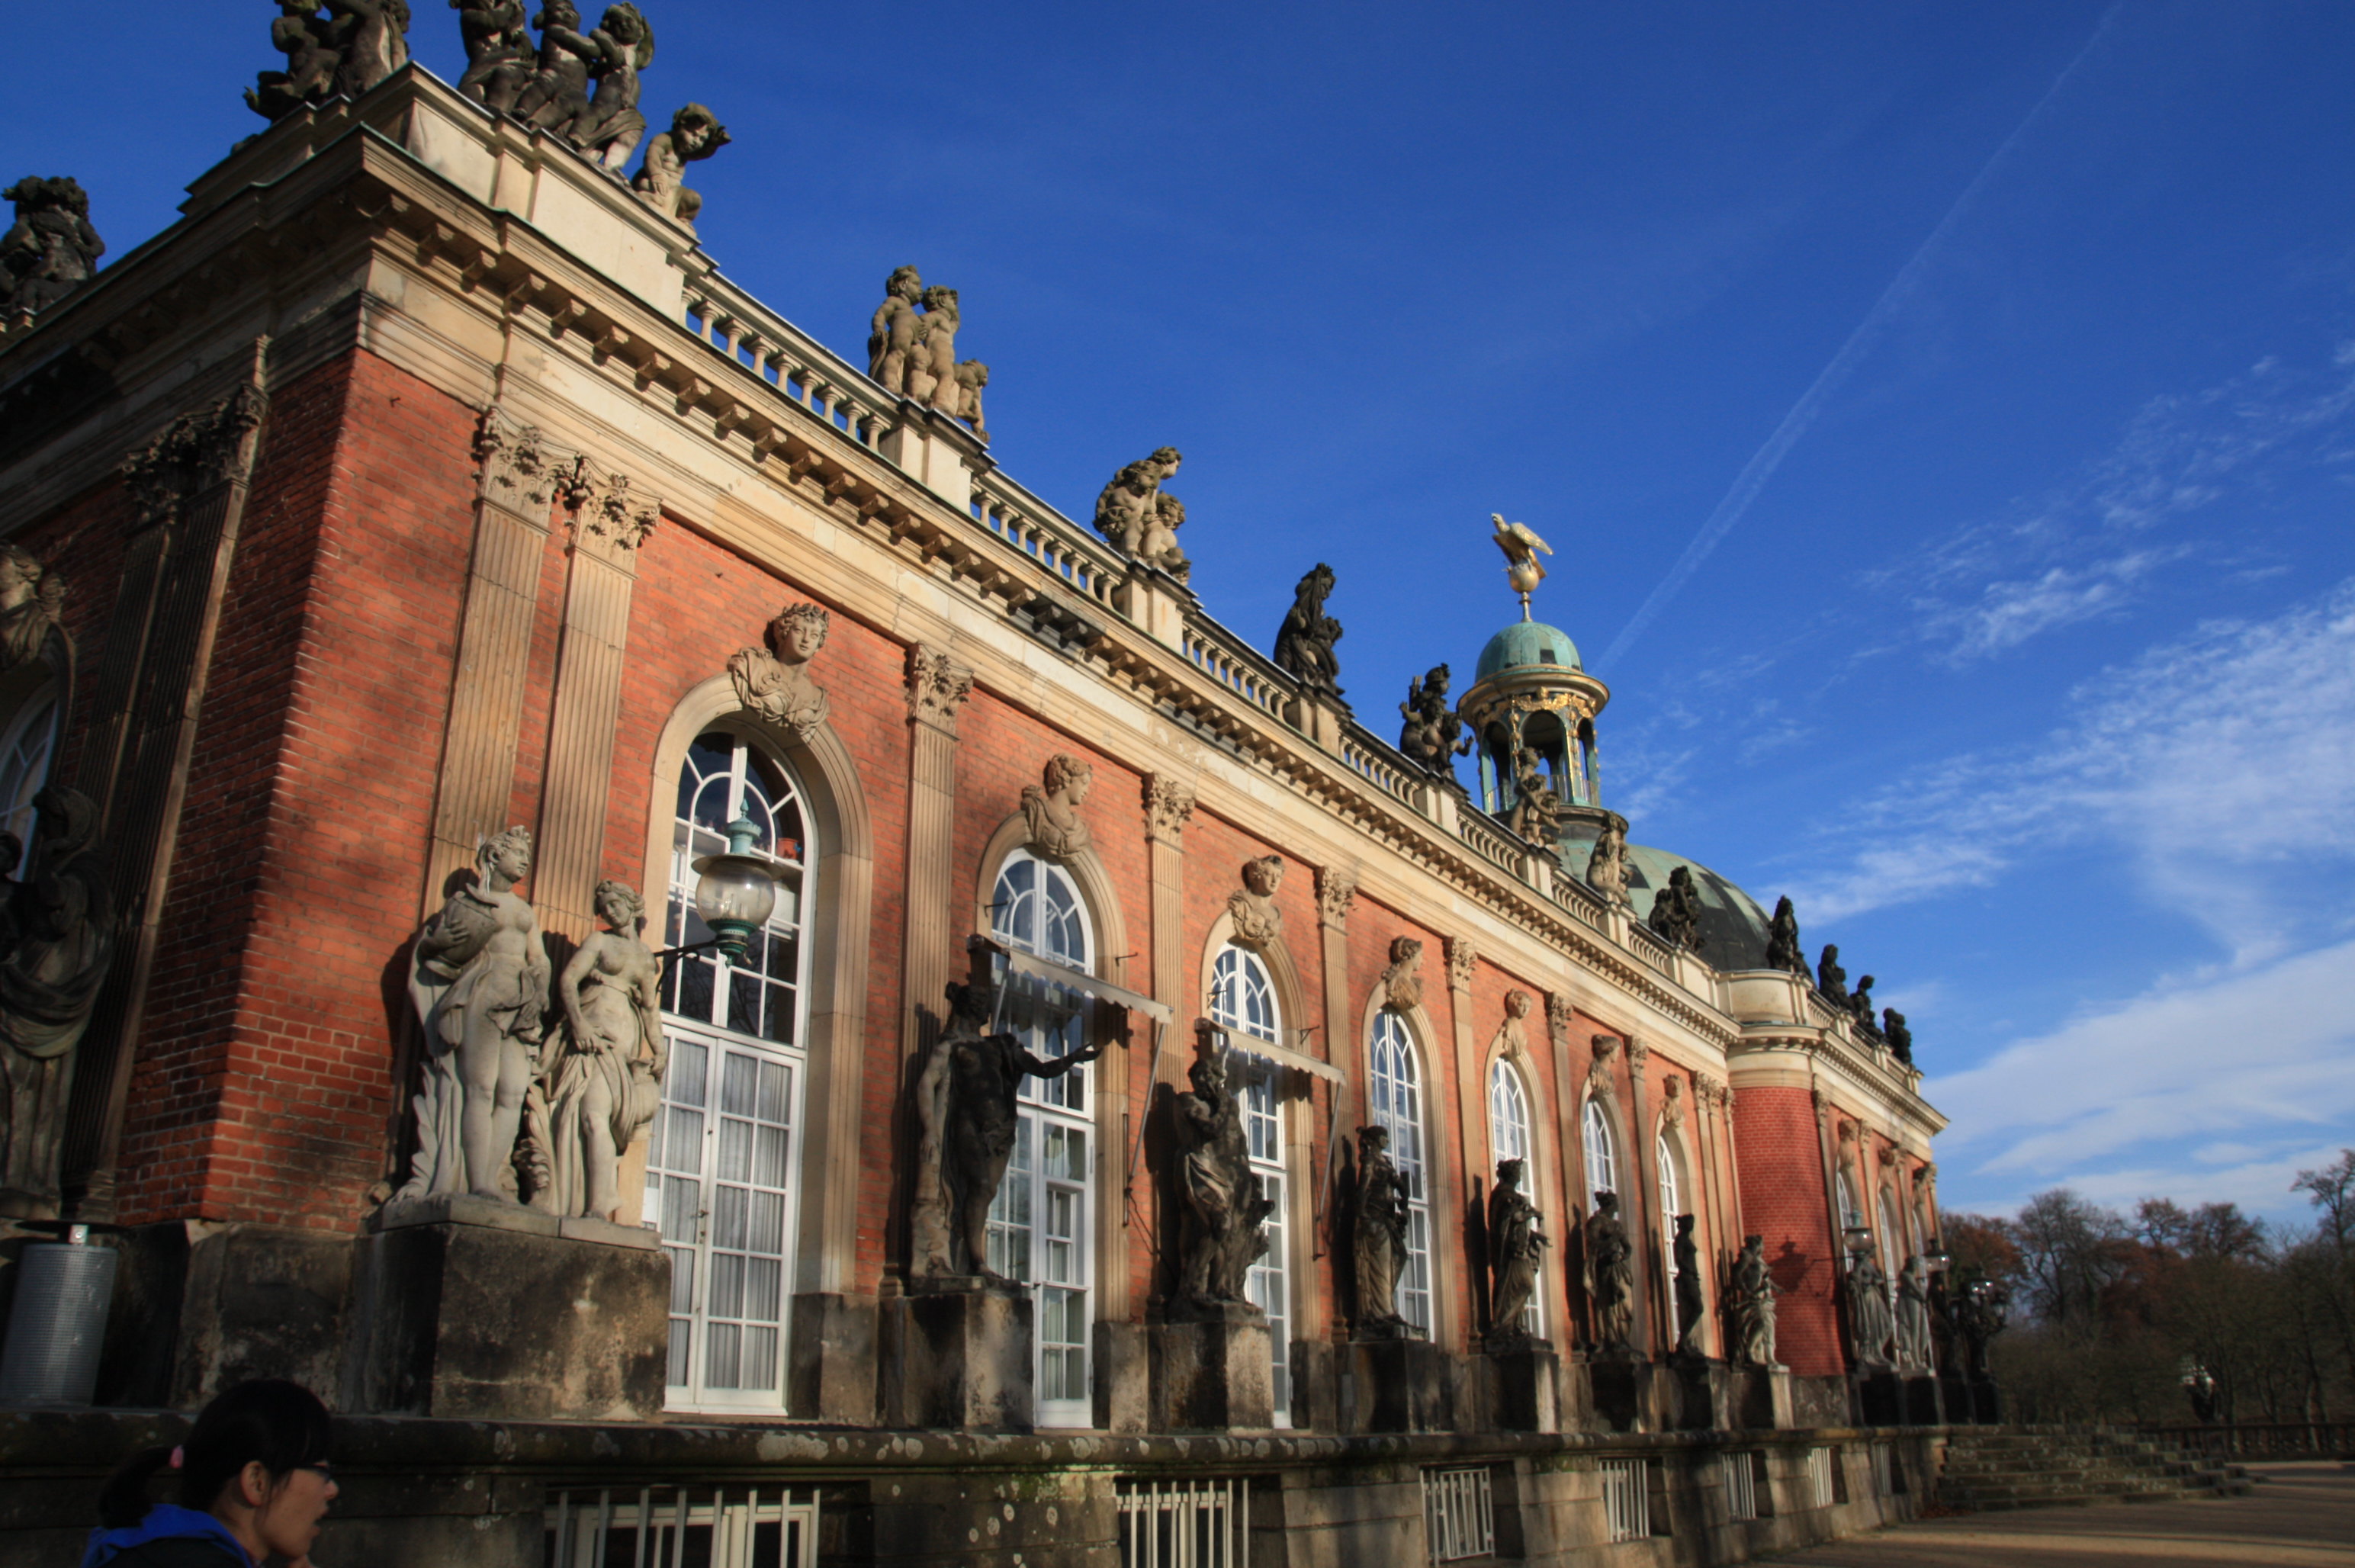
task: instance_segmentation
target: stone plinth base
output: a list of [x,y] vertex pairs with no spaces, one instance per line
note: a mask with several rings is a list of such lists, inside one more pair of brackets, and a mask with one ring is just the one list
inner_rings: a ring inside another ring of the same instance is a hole
[[1786,1368],[1739,1368],[1731,1374],[1729,1398],[1732,1427],[1743,1430],[1790,1429],[1798,1424],[1795,1417],[1791,1375]]
[[1727,1430],[1735,1426],[1731,1373],[1724,1362],[1705,1357],[1679,1355],[1667,1369],[1675,1391],[1675,1428],[1680,1430]]
[[1028,1433],[1034,1421],[1032,1374],[1033,1304],[1028,1290],[975,1277],[954,1276],[911,1282],[910,1293],[880,1303],[879,1354],[883,1371],[883,1422],[891,1427]]
[[1857,1422],[1865,1426],[1895,1426],[1906,1424],[1906,1381],[1890,1370],[1875,1370],[1852,1374]]
[[1148,1326],[1152,1432],[1215,1432],[1268,1430],[1273,1424],[1272,1357],[1267,1316],[1255,1307],[1227,1315],[1194,1314],[1198,1320]]
[[1502,1431],[1552,1434],[1562,1430],[1560,1408],[1560,1358],[1550,1344],[1526,1340],[1518,1345],[1490,1350],[1479,1359],[1486,1383],[1486,1402],[1494,1426]]
[[1588,1365],[1593,1418],[1598,1430],[1625,1433],[1659,1431],[1671,1424],[1669,1417],[1676,1397],[1673,1390],[1662,1387],[1667,1371],[1629,1353],[1599,1353]]
[[558,1218],[509,1204],[462,1196],[387,1205],[357,1246],[345,1384],[352,1407],[374,1413],[521,1420],[658,1420],[664,1403],[671,1268],[654,1232],[591,1220]]
[[1446,1431],[1455,1429],[1455,1379],[1447,1354],[1425,1340],[1409,1339],[1386,1339],[1351,1342],[1345,1349],[1348,1386],[1343,1420],[1346,1430],[1363,1433],[1401,1433]]
[[1904,1399],[1903,1403],[1904,1424],[1912,1425],[1942,1425],[1946,1419],[1939,1389],[1939,1380],[1930,1375],[1917,1373],[1907,1375],[1903,1380]]
[[1145,1325],[1098,1321],[1092,1328],[1093,1362],[1092,1413],[1096,1428],[1108,1433],[1140,1434],[1151,1429],[1149,1357]]
[[846,1425],[868,1425],[875,1423],[879,1322],[876,1298],[829,1293],[803,1293],[794,1296],[788,1388],[788,1411],[794,1418]]
[[1955,1424],[1993,1424],[2000,1423],[2002,1403],[1996,1385],[1989,1380],[1966,1378],[1949,1375],[1938,1379],[1945,1420]]

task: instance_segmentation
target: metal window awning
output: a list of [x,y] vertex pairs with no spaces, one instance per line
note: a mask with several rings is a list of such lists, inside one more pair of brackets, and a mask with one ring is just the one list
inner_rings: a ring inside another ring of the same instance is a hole
[[1218,1030],[1230,1049],[1338,1084],[1347,1084],[1348,1079],[1346,1072],[1313,1056],[1255,1036],[1230,1029]]
[[1166,1004],[1071,966],[1007,947],[1000,950],[1009,970],[1142,1013],[1161,1024],[1167,1024],[1175,1015]]

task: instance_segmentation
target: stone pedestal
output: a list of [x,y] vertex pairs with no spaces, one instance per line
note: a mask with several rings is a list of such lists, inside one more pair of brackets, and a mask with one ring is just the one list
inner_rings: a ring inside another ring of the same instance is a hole
[[1730,1401],[1732,1427],[1744,1430],[1790,1429],[1798,1424],[1795,1415],[1791,1373],[1785,1368],[1742,1368],[1732,1373]]
[[1560,1358],[1550,1344],[1527,1340],[1518,1345],[1488,1351],[1479,1359],[1486,1383],[1486,1402],[1493,1424],[1502,1431],[1549,1434],[1562,1431],[1560,1406]]
[[1347,1430],[1357,1433],[1402,1433],[1454,1430],[1456,1426],[1453,1381],[1446,1354],[1424,1339],[1384,1339],[1352,1341],[1345,1349],[1348,1384],[1343,1422]]
[[1103,1432],[1139,1435],[1151,1430],[1149,1358],[1145,1325],[1098,1321],[1092,1328],[1093,1369],[1092,1410],[1094,1424]]
[[1859,1424],[1873,1427],[1902,1425],[1905,1421],[1905,1381],[1892,1371],[1882,1369],[1852,1374],[1856,1419]]
[[1629,1353],[1598,1352],[1587,1364],[1595,1424],[1602,1430],[1624,1434],[1657,1429],[1650,1365]]
[[788,1386],[788,1411],[793,1417],[834,1424],[871,1425],[875,1421],[879,1323],[876,1298],[829,1293],[804,1293],[794,1296]]
[[654,1232],[592,1220],[559,1218],[511,1204],[461,1195],[387,1205],[357,1246],[342,1407],[369,1413],[520,1420],[654,1421],[661,1417],[665,1392],[671,1268]]
[[1148,1326],[1152,1430],[1157,1432],[1267,1431],[1273,1424],[1272,1355],[1266,1315],[1253,1307],[1220,1313],[1196,1313],[1191,1320]]
[[1028,1433],[1033,1426],[1033,1303],[1028,1291],[974,1276],[946,1276],[911,1282],[909,1293],[880,1303],[879,1354],[883,1371],[883,1422],[892,1427]]
[[1675,1429],[1711,1431],[1727,1430],[1737,1424],[1733,1412],[1730,1371],[1724,1362],[1705,1357],[1680,1355],[1668,1366],[1676,1394]]
[[2002,1403],[1996,1384],[1990,1380],[1947,1375],[1938,1379],[1945,1420],[1955,1424],[1992,1424],[2000,1423]]
[[1937,1377],[1925,1374],[1913,1374],[1904,1379],[1904,1421],[1907,1425],[1945,1425],[1946,1419]]

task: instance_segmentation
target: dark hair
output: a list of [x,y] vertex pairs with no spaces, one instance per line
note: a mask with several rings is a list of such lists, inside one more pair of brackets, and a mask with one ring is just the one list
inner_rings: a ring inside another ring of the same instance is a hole
[[[326,1459],[331,1435],[331,1416],[323,1403],[306,1388],[283,1379],[250,1381],[225,1391],[202,1410],[183,1444],[178,1501],[182,1507],[206,1511],[249,1463],[260,1461],[273,1478]],[[173,1449],[166,1445],[144,1448],[115,1470],[99,1498],[101,1520],[110,1529],[139,1524],[153,1504],[147,1489],[155,1475],[168,1465]]]

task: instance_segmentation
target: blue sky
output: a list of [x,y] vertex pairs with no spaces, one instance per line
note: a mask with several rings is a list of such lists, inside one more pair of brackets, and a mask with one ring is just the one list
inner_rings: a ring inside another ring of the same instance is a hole
[[[1945,1201],[1992,1209],[2062,1180],[2102,1200],[2228,1199],[2290,1218],[2289,1178],[2355,1137],[2355,7],[2331,3],[1586,5],[816,7],[772,0],[655,0],[649,109],[710,103],[737,142],[698,170],[705,244],[730,274],[854,357],[886,272],[907,261],[963,293],[962,350],[991,363],[990,421],[1007,469],[1078,517],[1120,463],[1175,443],[1198,586],[1213,613],[1264,646],[1306,567],[1335,566],[1344,681],[1363,719],[1387,733],[1408,676],[1446,658],[1463,674],[1513,604],[1485,533],[1492,509],[1529,524],[1557,549],[1538,613],[1572,632],[1615,697],[1602,723],[1606,796],[1653,842],[1799,905],[1810,945],[1830,939],[1912,1019],[1932,1098],[1955,1118],[1940,1148]],[[0,115],[17,172],[76,174],[118,253],[170,221],[183,183],[259,124],[238,90],[269,64],[268,5],[213,2],[143,15],[144,42],[91,67],[86,17],[42,7],[16,18],[17,72]],[[419,0],[412,44],[445,77],[460,64],[453,17]],[[1686,575],[1678,564],[1710,527],[1722,536]]]

